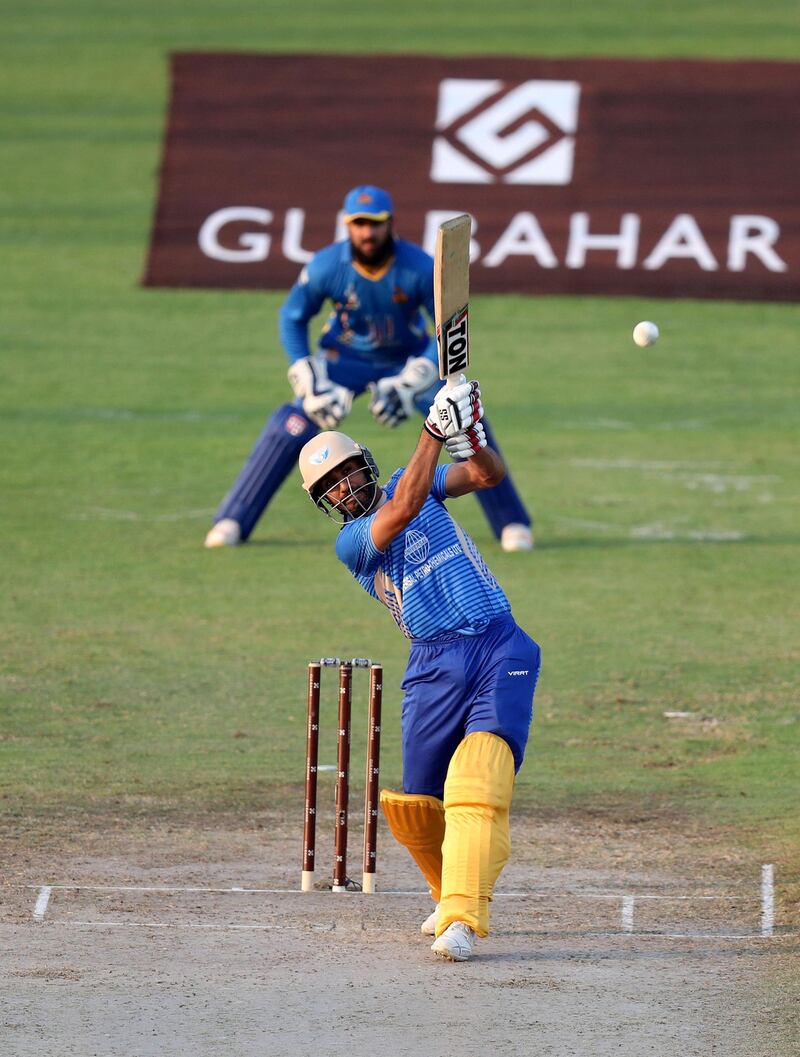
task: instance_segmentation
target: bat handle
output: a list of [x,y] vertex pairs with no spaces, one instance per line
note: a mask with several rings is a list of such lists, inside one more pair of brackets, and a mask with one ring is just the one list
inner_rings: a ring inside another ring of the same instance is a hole
[[445,387],[448,389],[452,389],[461,384],[465,384],[467,380],[466,376],[461,371],[447,376],[445,380]]

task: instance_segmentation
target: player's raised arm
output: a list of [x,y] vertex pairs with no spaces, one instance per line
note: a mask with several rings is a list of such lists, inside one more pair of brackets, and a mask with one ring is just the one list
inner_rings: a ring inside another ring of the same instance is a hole
[[[475,426],[483,412],[478,384],[464,380],[460,385],[441,389],[431,407],[416,449],[405,469],[391,498],[377,510],[371,529],[372,542],[380,550],[384,550],[392,540],[404,530],[422,508],[430,492],[442,445],[445,441],[454,440],[460,433]],[[487,485],[475,485],[468,492]],[[458,467],[453,467],[449,472],[448,478]]]
[[372,541],[377,549],[383,551],[396,536],[405,529],[421,509],[430,492],[443,441],[436,439],[423,429],[416,449],[405,469],[393,496],[378,510],[371,527]]
[[487,439],[483,424],[479,421],[455,437],[446,439],[446,446],[448,453],[456,462],[449,470],[446,482],[446,492],[449,497],[457,497],[497,485],[506,475],[505,465],[500,455],[487,445]]

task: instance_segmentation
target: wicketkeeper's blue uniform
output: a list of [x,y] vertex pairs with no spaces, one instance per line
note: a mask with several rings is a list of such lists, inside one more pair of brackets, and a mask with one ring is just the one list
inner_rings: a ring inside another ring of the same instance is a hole
[[[312,354],[308,340],[308,324],[328,299],[332,307],[318,340],[318,352],[325,357],[330,380],[360,395],[370,383],[400,373],[409,357],[424,356],[437,362],[436,341],[426,326],[422,308],[433,318],[433,259],[418,246],[395,237],[392,255],[378,274],[370,274],[354,259],[350,239],[332,244],[316,254],[303,269],[280,311],[280,336],[290,362]],[[320,430],[303,411],[301,400],[285,404],[272,414],[232,488],[217,511],[214,520],[230,518],[239,523],[242,541],[247,539],[264,509],[294,466],[302,446]],[[509,476],[496,487],[476,493],[494,533],[499,538],[504,526],[512,523],[531,525],[530,518]],[[437,382],[415,400],[419,410],[424,416],[441,383]],[[485,418],[483,422],[489,445],[499,451]]]

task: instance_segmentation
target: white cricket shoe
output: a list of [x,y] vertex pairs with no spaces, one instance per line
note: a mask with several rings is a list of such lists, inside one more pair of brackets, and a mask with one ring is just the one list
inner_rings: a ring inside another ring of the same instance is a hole
[[476,935],[473,929],[461,921],[455,921],[438,937],[432,945],[431,949],[436,955],[451,961],[467,961],[472,956]]
[[530,527],[520,523],[509,523],[502,530],[500,542],[502,550],[508,552],[529,551],[533,549],[534,545],[533,535]]
[[420,927],[420,931],[423,935],[430,936],[435,936],[438,910],[438,903],[434,910],[423,922]]
[[239,523],[233,519],[225,518],[216,523],[207,534],[204,544],[205,548],[216,548],[226,546],[234,546],[240,543],[241,537],[241,532]]

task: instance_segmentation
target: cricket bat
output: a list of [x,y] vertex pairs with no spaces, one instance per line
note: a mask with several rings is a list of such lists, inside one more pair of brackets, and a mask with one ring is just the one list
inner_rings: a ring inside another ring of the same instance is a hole
[[434,258],[434,304],[440,378],[446,381],[448,387],[455,385],[460,374],[465,373],[469,365],[469,253],[471,233],[471,217],[465,213],[441,224],[438,228]]

